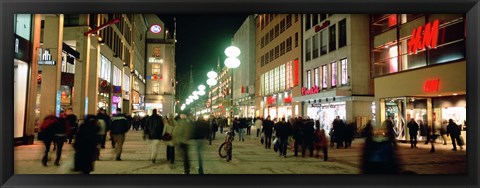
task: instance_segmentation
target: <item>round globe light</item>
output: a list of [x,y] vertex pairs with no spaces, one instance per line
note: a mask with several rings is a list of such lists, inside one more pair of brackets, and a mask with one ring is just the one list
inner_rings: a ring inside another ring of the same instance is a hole
[[188,105],[191,103],[189,98],[186,102],[187,106]]
[[227,47],[224,52],[227,57],[237,57],[239,56],[241,52],[239,48],[234,46],[229,46],[231,47]]
[[198,93],[200,96],[204,96],[206,93],[204,90],[200,90]]
[[217,80],[215,79],[209,79],[208,78],[207,83],[209,86],[213,86],[217,84]]
[[203,85],[199,85],[198,87],[199,91],[204,91],[206,88],[206,86],[202,84]]
[[200,96],[197,95],[193,96],[194,101],[195,100],[198,100],[200,98],[198,97]]
[[187,98],[191,100],[193,99],[193,96],[191,95]]
[[210,79],[214,79],[217,78],[218,74],[214,71],[211,71],[207,73],[207,77]]
[[193,97],[198,96],[198,91],[195,91],[191,94],[193,94]]
[[234,58],[230,57],[226,59],[224,63],[226,67],[231,68],[236,68],[240,66],[240,60],[238,58]]

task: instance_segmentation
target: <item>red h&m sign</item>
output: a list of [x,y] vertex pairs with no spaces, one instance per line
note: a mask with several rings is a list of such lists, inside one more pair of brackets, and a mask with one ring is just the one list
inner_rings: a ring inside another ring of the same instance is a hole
[[268,105],[271,105],[276,103],[276,97],[274,96],[270,96],[272,97],[267,97],[266,102]]
[[429,92],[438,92],[439,90],[439,81],[441,80],[437,79],[432,79],[434,80],[428,80],[425,82],[423,90],[428,93]]
[[[422,26],[420,26],[412,31],[412,37],[408,42],[408,54],[416,54],[418,49],[419,50],[423,50],[425,48],[436,48],[438,39],[439,25],[439,20],[435,20],[433,23],[429,23],[425,25],[425,29],[424,30]],[[423,32],[423,38],[422,35],[422,30]]]

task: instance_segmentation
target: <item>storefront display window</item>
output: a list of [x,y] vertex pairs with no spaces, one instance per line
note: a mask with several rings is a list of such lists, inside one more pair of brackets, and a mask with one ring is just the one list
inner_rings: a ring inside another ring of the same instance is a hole
[[328,69],[327,65],[323,65],[322,68],[323,72],[322,70],[323,74],[322,72],[323,77],[322,82],[322,88],[326,89],[329,86],[327,85],[328,81],[327,83],[328,77]]
[[307,73],[307,86],[306,86],[308,89],[311,88],[311,70],[308,70]]
[[116,66],[114,66],[113,73],[113,85],[116,86],[121,86],[122,84],[122,71]]
[[347,65],[348,67],[347,63],[347,59],[342,59],[341,61],[340,59],[341,65],[341,84],[343,85],[347,85],[348,83],[348,78]]
[[332,126],[333,121],[337,115],[341,118],[339,119],[345,120],[346,116],[346,103],[344,102],[338,102],[340,103],[335,103],[321,104],[321,108],[319,116],[320,128],[323,128],[328,133],[332,127]]
[[331,62],[331,68],[332,72],[331,83],[332,87],[336,87],[337,79],[337,62],[333,62],[332,64]]
[[14,91],[15,95],[14,100],[14,138],[18,138],[23,136],[24,129],[25,111],[26,100],[27,90],[27,85],[28,71],[29,69],[28,64],[22,61],[15,59],[14,62]]
[[319,84],[319,68],[315,68],[314,71],[314,86],[318,86]]
[[107,81],[108,82],[110,82],[111,74],[111,64],[110,60],[108,60],[105,56],[101,55],[101,62],[100,66],[99,73],[98,72],[99,77]]

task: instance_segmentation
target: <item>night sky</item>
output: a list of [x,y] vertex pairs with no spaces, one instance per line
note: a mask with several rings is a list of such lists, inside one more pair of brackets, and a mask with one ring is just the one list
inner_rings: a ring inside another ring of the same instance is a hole
[[190,71],[190,66],[192,64],[194,85],[195,90],[198,85],[202,83],[206,86],[207,72],[216,68],[219,56],[221,65],[223,68],[223,62],[226,57],[223,52],[225,48],[231,45],[231,40],[235,33],[246,19],[248,15],[158,15],[165,24],[172,38],[174,25],[173,22],[175,16],[176,20],[177,37],[176,52],[176,65],[177,63],[176,77],[178,81],[177,90],[177,99],[179,99],[181,104],[184,103],[185,99],[194,91],[189,89]]

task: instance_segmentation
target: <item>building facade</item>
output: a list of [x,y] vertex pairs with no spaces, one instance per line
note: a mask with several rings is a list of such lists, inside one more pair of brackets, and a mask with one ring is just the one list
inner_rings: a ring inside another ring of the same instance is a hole
[[369,35],[368,15],[354,14],[304,14],[303,25],[303,84],[301,96],[294,97],[293,101],[301,101],[304,105],[304,116],[320,121],[320,127],[329,131],[334,118],[338,116],[342,119],[348,122],[356,122],[360,125],[365,125],[367,119],[372,119],[372,113],[373,91],[372,80],[370,76]]
[[271,116],[271,118],[287,118],[302,115],[301,103],[292,101],[292,97],[300,96],[301,92],[301,87],[302,53],[302,42],[301,38],[302,30],[302,16],[299,14],[261,14],[255,16],[256,26],[256,80],[255,85],[260,87],[255,87],[255,95],[256,93],[255,104],[256,108],[255,115],[264,117]]
[[466,124],[466,63],[465,41],[466,37],[465,28],[465,15],[457,14],[383,14],[370,16],[371,34],[371,59],[372,75],[374,75],[376,114],[380,114],[376,118],[378,127],[389,115],[393,118],[397,138],[401,140],[409,139],[408,131],[406,127],[407,122],[413,117],[421,127],[423,133],[427,127],[434,127],[437,132],[441,127],[445,127],[450,118],[465,130]]
[[175,39],[171,38],[169,32],[170,32],[165,26],[164,22],[154,14],[145,14],[146,23],[148,28],[146,44],[146,72],[147,78],[146,87],[145,110],[150,114],[153,109],[158,109],[159,113],[165,116],[168,114],[174,114],[175,100]]
[[233,101],[235,105],[234,112],[234,116],[245,117],[254,117],[255,112],[255,108],[254,104],[255,100],[255,68],[256,64],[255,59],[255,21],[253,15],[249,15],[234,35],[233,44],[240,49],[241,53],[238,58],[241,62],[240,66],[236,68],[233,72]]

